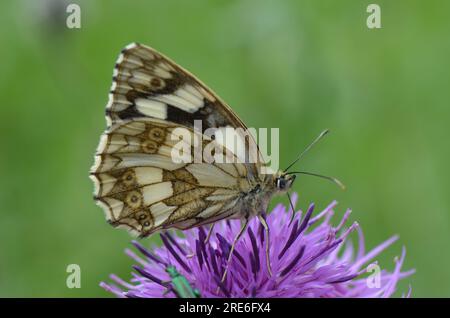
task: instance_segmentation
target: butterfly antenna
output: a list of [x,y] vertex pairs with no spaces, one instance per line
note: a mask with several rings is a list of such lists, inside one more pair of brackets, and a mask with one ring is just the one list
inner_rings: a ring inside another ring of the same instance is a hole
[[302,171],[296,171],[294,172],[290,172],[287,174],[300,174],[314,176],[324,179],[325,179],[332,182],[338,186],[343,190],[345,190],[346,187],[345,186],[341,181],[336,178],[319,174],[314,173],[310,172]]
[[323,131],[310,143],[296,159],[284,170],[286,172],[296,163],[308,152],[311,148],[327,134],[328,134],[329,130],[327,129]]

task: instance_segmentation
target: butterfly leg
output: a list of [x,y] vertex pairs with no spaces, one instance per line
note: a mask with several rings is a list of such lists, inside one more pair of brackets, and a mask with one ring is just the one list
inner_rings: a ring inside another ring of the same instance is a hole
[[295,209],[292,202],[291,197],[289,193],[290,192],[286,192],[290,205],[290,207],[292,210],[292,215],[290,219],[289,226],[291,225],[295,217],[296,211],[295,213]]
[[269,250],[270,248],[270,238],[269,233],[270,235],[269,228],[269,227],[265,219],[262,214],[258,214],[258,218],[265,230],[266,240],[266,248],[265,250],[266,254],[266,258],[267,268],[270,276],[272,276],[272,272],[270,258]]
[[236,244],[239,239],[245,231],[248,225],[249,221],[249,217],[246,217],[243,223],[239,232],[236,237],[235,237],[230,249],[230,251],[227,259],[227,263],[223,274],[221,280],[222,284],[225,280],[228,272],[228,268],[230,264],[231,260],[235,247]]
[[212,223],[209,230],[208,234],[205,240],[204,241],[205,245],[208,241],[209,243],[209,240],[212,234],[215,224],[216,223]]

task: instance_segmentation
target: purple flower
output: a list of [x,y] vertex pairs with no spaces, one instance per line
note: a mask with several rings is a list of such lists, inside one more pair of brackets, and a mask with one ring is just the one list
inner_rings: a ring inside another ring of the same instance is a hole
[[[378,264],[372,260],[381,252],[397,240],[396,235],[366,253],[363,233],[357,223],[344,227],[351,210],[346,211],[337,225],[332,225],[331,220],[337,203],[333,202],[317,215],[313,216],[314,204],[304,213],[297,211],[294,221],[290,224],[291,211],[286,211],[283,205],[279,205],[266,217],[270,230],[270,258],[273,276],[269,274],[266,261],[265,243],[266,239],[263,228],[257,218],[250,221],[248,229],[237,243],[229,266],[226,280],[221,284],[221,278],[227,262],[230,245],[240,228],[239,220],[224,221],[217,224],[209,241],[205,242],[209,227],[202,227],[184,231],[184,238],[168,232],[161,234],[163,246],[154,248],[150,251],[137,242],[132,242],[142,255],[142,257],[127,249],[126,253],[138,263],[130,283],[126,282],[115,275],[110,276],[113,282],[99,284],[105,289],[120,297],[176,297],[170,277],[166,271],[168,265],[173,265],[192,287],[198,289],[202,297],[389,297],[393,295],[398,281],[412,274],[414,269],[402,273],[401,269],[405,256],[404,247],[400,258],[395,258],[395,265],[392,272],[380,270]],[[347,239],[348,235],[356,230],[359,238],[357,251]],[[410,291],[405,296],[410,297]]]

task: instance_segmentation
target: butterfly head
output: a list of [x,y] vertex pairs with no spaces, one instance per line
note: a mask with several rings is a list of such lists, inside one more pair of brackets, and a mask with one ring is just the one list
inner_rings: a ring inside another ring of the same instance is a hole
[[276,188],[278,192],[283,193],[288,191],[291,187],[297,175],[293,174],[289,174],[285,172],[279,171],[276,175],[274,179],[275,187]]

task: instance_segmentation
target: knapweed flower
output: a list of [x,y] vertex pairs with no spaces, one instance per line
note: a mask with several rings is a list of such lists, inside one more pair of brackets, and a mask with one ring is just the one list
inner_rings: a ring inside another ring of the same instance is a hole
[[[337,202],[333,202],[321,212],[313,216],[314,205],[310,206],[306,212],[297,211],[294,220],[290,222],[291,212],[281,205],[276,206],[266,217],[270,230],[270,259],[272,271],[272,276],[267,269],[265,245],[266,239],[264,229],[256,217],[251,220],[247,229],[237,243],[228,268],[228,272],[225,282],[220,281],[226,266],[231,243],[240,229],[240,220],[222,221],[215,225],[214,231],[210,238],[206,240],[209,227],[202,227],[184,231],[183,238],[168,232],[161,234],[163,245],[150,250],[145,248],[138,242],[132,242],[142,257],[127,248],[126,253],[140,265],[134,265],[131,282],[126,282],[115,275],[111,275],[112,282],[99,284],[105,289],[120,297],[179,297],[173,275],[169,275],[168,267],[175,271],[191,289],[200,293],[201,297],[387,297],[393,296],[398,281],[412,274],[413,270],[402,272],[401,268],[405,257],[404,247],[400,258],[395,259],[394,271],[377,270],[378,266],[373,260],[377,255],[399,238],[394,236],[366,253],[363,233],[357,223],[344,227],[351,210],[346,211],[340,221],[333,226],[331,220]],[[355,230],[358,234],[358,248],[354,249],[347,236]]]

